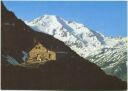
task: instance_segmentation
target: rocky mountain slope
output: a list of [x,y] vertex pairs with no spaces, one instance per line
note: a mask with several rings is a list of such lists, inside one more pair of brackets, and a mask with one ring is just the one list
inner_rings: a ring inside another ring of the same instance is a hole
[[[115,77],[107,75],[97,66],[89,61],[84,59],[77,54],[62,42],[56,39],[49,35],[42,33],[33,31],[33,30],[26,25],[25,24],[22,20],[16,18],[16,16],[12,12],[7,10],[2,3],[1,9],[2,11],[2,22],[1,26],[2,26],[1,30],[2,36],[2,43],[1,47],[2,51],[1,62],[1,88],[4,89],[17,89],[15,90],[22,89],[36,89],[34,90],[41,89],[116,89],[126,89],[127,85],[126,82],[122,81],[119,79]],[[49,50],[56,52],[64,52],[68,53],[64,55],[60,54],[57,55],[57,59],[54,61],[49,61],[44,64],[39,63],[37,68],[33,67],[21,66],[18,65],[24,63],[24,57],[22,57],[31,50],[37,43],[38,42],[40,42],[43,46]]]
[[121,79],[126,81],[127,77],[126,73],[127,69],[126,67],[127,55],[127,38],[116,38],[106,37],[102,34],[94,31],[88,28],[84,25],[76,22],[74,21],[67,21],[63,19],[60,17],[52,15],[46,15],[39,17],[31,21],[25,21],[26,24],[36,31],[45,33],[53,36],[57,39],[64,42],[67,45],[74,51],[79,55],[84,58],[89,60],[97,65],[102,69],[108,74],[116,76],[120,78]]

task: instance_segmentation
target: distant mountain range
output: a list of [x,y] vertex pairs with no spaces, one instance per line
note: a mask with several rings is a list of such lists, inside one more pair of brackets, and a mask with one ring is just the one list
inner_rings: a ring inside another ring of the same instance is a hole
[[31,21],[25,21],[26,24],[36,31],[45,33],[51,35],[55,38],[58,39],[63,42],[79,55],[84,58],[87,59],[96,64],[103,70],[108,74],[116,76],[121,79],[126,81],[127,79],[127,69],[126,65],[127,57],[127,48],[128,42],[127,44],[128,39],[126,38],[117,38],[107,37],[100,33],[94,31],[88,28],[84,25],[76,22],[74,21],[67,21],[60,17],[53,15],[46,15],[39,17]]
[[[50,35],[43,33],[42,33],[35,31],[24,23],[24,22],[16,17],[13,12],[7,10],[2,3],[1,9],[2,13],[1,20],[2,18],[1,25],[1,88],[3,89],[28,90],[43,90],[41,89],[47,90],[45,89],[52,90],[59,90],[57,89],[66,90],[68,89],[73,90],[78,90],[82,89],[89,90],[87,89],[106,90],[124,90],[128,87],[126,81],[123,81],[114,76],[112,76],[105,74],[106,73],[99,68],[96,64],[92,63],[85,59],[81,57],[76,53],[69,47],[66,44]],[[52,61],[48,61],[44,64],[40,63],[27,66],[22,65],[23,63],[26,64],[25,62],[25,58],[29,56],[26,55],[34,48],[37,43],[39,43],[48,50],[51,51],[55,52],[57,55],[56,60]],[[57,53],[58,52],[66,52],[66,54],[57,54]],[[97,40],[98,44],[95,45],[97,46],[101,45]],[[66,29],[69,29],[68,25]],[[101,39],[102,43],[104,42]],[[37,66],[39,67],[35,67],[35,65]]]

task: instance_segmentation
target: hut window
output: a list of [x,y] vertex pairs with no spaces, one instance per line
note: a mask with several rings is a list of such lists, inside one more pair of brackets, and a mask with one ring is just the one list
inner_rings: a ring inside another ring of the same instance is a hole
[[51,56],[53,55],[49,54],[49,58],[51,58]]

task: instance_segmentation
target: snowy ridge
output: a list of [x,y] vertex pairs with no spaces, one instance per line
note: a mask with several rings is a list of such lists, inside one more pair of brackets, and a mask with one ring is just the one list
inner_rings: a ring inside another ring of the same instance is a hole
[[12,57],[8,55],[2,55],[2,58],[6,59],[7,62],[13,65],[19,64],[17,60]]
[[127,58],[127,46],[125,45],[120,45],[116,46],[112,48],[106,49],[104,48],[102,52],[98,54],[93,56],[90,56],[87,58],[91,60],[90,61],[96,64],[102,68],[107,74],[113,75],[118,77],[121,78],[121,79],[126,81],[127,79],[127,68],[126,64]]
[[79,55],[84,58],[88,59],[92,62],[96,64],[102,68],[107,74],[115,75],[123,80],[126,80],[126,75],[125,70],[126,72],[127,51],[127,45],[126,47],[127,42],[127,38],[114,38],[106,37],[102,34],[99,33],[92,30],[91,30],[82,24],[72,21],[67,21],[63,19],[60,17],[52,15],[44,15],[29,22],[25,21],[25,23],[36,31],[45,33],[53,36],[61,41],[62,41],[67,45]]
[[93,52],[102,48],[105,43],[103,39],[104,39],[102,35],[90,30],[82,24],[81,24],[74,22],[70,22],[66,21],[63,19],[62,18],[51,15],[44,15],[44,16],[37,18],[32,21],[26,24],[28,25],[34,29],[35,30],[39,32],[43,32],[53,36],[58,39],[62,41],[67,44],[67,45],[71,47],[70,48],[74,50],[74,51],[77,50],[77,53],[81,56],[85,58],[85,57],[89,56],[92,52],[93,50]]

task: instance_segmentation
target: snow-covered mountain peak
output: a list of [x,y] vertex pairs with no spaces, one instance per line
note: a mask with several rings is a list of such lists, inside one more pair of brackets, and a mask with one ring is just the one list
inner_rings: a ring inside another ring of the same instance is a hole
[[102,50],[102,48],[113,48],[115,46],[120,45],[125,43],[120,39],[106,37],[102,34],[94,31],[85,26],[84,24],[78,23],[74,21],[68,21],[60,17],[53,15],[43,15],[45,16],[41,16],[29,22],[27,22],[25,21],[27,25],[28,25],[36,31],[40,32],[44,32],[45,33],[53,36],[58,39],[62,41],[72,49],[75,51],[81,56],[85,58],[90,55],[94,55],[100,53]]
[[[87,59],[101,67],[107,74],[110,74],[115,75],[120,78],[124,80],[126,79],[125,70],[126,72],[126,63],[125,65],[127,58],[126,59],[127,49],[127,42],[128,42],[126,38],[119,38],[107,37],[102,34],[92,30],[87,27],[83,24],[78,23],[74,21],[68,21],[60,17],[52,15],[46,15],[39,17],[29,22],[24,21],[26,22],[25,23],[36,31],[45,33],[51,35],[57,39],[58,39],[63,42],[67,45],[79,55],[84,58]],[[123,70],[123,73],[120,72]],[[118,70],[115,70],[116,69]]]
[[[67,45],[71,47],[71,49],[76,50],[77,50],[77,51],[79,55],[83,55],[83,57],[85,57],[93,53],[94,53],[94,51],[99,50],[105,46],[106,46],[105,44],[104,37],[103,35],[92,30],[85,26],[84,24],[78,23],[74,21],[68,21],[60,17],[53,15],[43,15],[45,16],[41,16],[29,22],[26,22],[27,26],[28,25],[36,31],[40,32],[44,32],[45,33],[53,36],[58,39],[62,41]],[[85,53],[82,52],[84,51]]]
[[[67,21],[60,17],[52,15],[45,15],[40,17],[39,17],[35,19],[28,23],[26,24],[30,26],[31,26],[37,31],[47,33],[51,35],[55,35],[55,32],[64,32],[68,34],[68,32],[74,36],[79,38],[79,39],[91,41],[93,40],[96,44],[96,40],[98,45],[100,44],[104,44],[103,37],[102,35],[93,31],[86,27],[85,26],[85,25],[78,23],[74,21]],[[67,37],[66,34],[65,37]]]
[[57,16],[51,15],[43,15],[45,16],[41,16],[29,22],[31,24],[37,24],[42,25],[46,23],[47,21],[47,24],[56,23],[57,23]]

